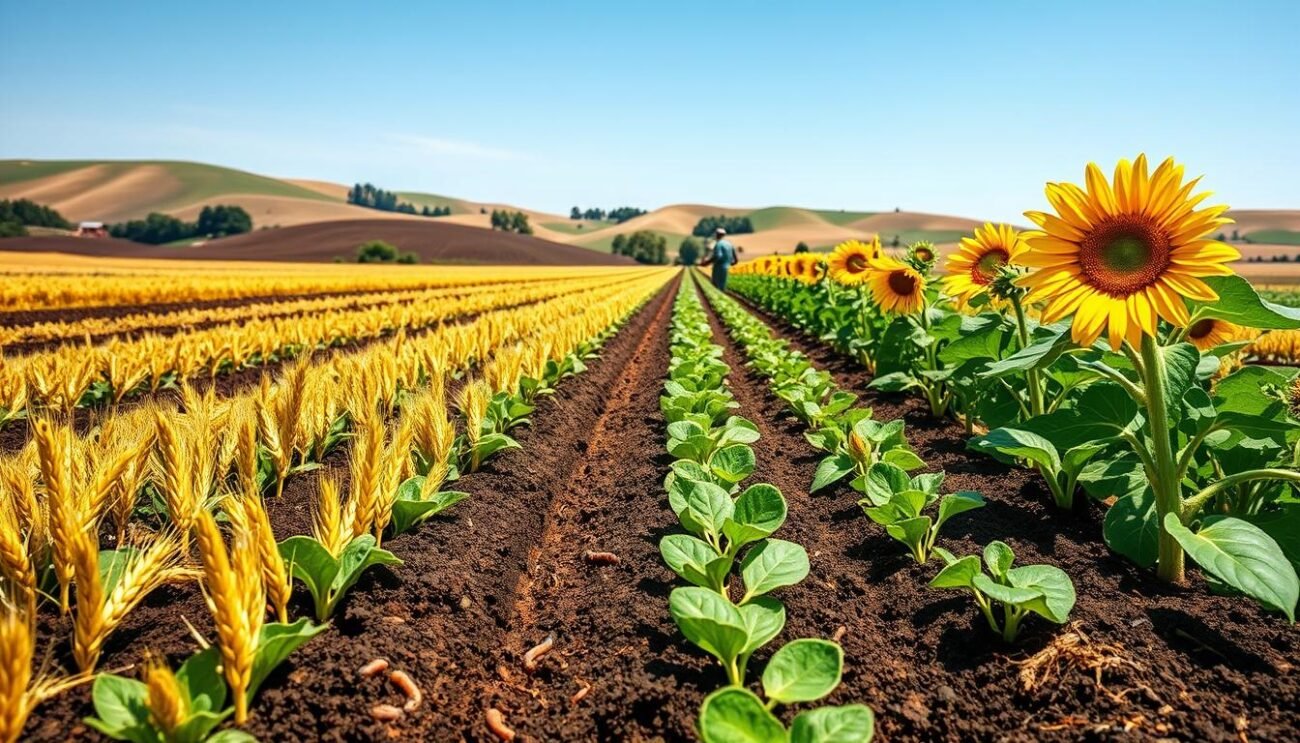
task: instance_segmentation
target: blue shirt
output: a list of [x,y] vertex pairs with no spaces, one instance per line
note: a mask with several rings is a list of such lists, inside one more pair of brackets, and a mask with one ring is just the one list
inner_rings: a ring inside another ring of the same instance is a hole
[[721,239],[716,242],[713,248],[713,259],[712,263],[716,270],[717,266],[722,266],[724,271],[730,268],[735,262],[736,254],[733,245],[725,239]]

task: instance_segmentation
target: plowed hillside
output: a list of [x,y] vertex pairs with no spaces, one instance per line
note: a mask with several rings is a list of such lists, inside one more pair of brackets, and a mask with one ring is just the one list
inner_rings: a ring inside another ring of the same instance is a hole
[[631,263],[629,259],[527,236],[498,232],[432,220],[350,220],[318,223],[255,232],[187,247],[158,247],[123,241],[54,237],[13,238],[0,241],[0,250],[51,252],[129,257],[167,257],[180,259],[327,262],[339,257],[350,260],[360,244],[369,240],[382,240],[420,256],[421,262],[439,262],[538,265],[614,265]]

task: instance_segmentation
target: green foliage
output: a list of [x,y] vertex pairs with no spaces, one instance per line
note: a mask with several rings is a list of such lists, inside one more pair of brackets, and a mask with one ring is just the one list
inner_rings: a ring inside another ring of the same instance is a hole
[[490,218],[491,229],[528,235],[533,234],[533,230],[529,223],[527,215],[520,211],[516,211],[500,209],[493,209]]
[[619,224],[647,213],[645,210],[628,206],[619,207],[608,211],[598,208],[588,208],[583,210],[574,205],[570,212],[570,220],[609,221]]
[[800,241],[795,247],[793,252],[797,254],[800,253],[806,253],[810,251],[810,248],[806,242]]
[[419,264],[419,258],[415,253],[400,251],[394,246],[382,240],[370,240],[357,247],[356,258],[356,263],[380,263]]
[[630,234],[619,234],[614,237],[611,246],[612,254],[628,256],[640,263],[656,265],[667,265],[667,239],[663,236],[648,230],[639,230]]
[[[943,478],[942,474],[911,477],[901,467],[882,461],[871,466],[865,479],[866,497],[859,502],[870,519],[882,526],[891,537],[907,546],[918,563],[925,563],[929,558],[939,531],[948,519],[961,513],[983,507],[985,502],[978,493],[966,491],[940,496],[938,490]],[[925,515],[924,511],[936,502],[940,503],[936,516]]]
[[700,241],[693,237],[688,237],[683,239],[679,247],[678,254],[678,263],[682,265],[691,266],[695,265],[699,260],[705,248]]
[[202,207],[198,222],[186,222],[170,215],[155,212],[150,214],[143,220],[135,220],[108,225],[108,232],[113,237],[147,244],[160,245],[200,237],[220,237],[249,232],[253,227],[251,216],[240,206],[214,205]]
[[[1014,554],[1009,546],[999,541],[993,541],[984,550],[984,565],[989,570],[987,575],[981,568],[980,559],[973,555],[958,558],[943,548],[934,548],[947,565],[930,583],[932,587],[962,589],[971,593],[992,630],[1010,644],[1018,636],[1023,619],[1030,614],[1036,614],[1057,624],[1065,624],[1076,600],[1075,588],[1068,575],[1058,568],[1047,565],[1032,565],[1013,568]],[[997,607],[1001,607],[1001,620],[998,619]]]
[[55,210],[27,199],[19,199],[13,200],[5,199],[0,201],[0,226],[9,230],[15,234],[2,236],[12,236],[26,233],[15,229],[27,226],[63,229],[71,229],[72,225]]
[[403,562],[389,551],[379,548],[374,535],[364,534],[352,539],[336,557],[318,541],[306,535],[294,535],[280,543],[279,550],[294,577],[303,583],[313,597],[316,619],[320,622],[328,621],[347,592],[356,582],[367,568],[377,565],[399,566]]
[[[418,214],[413,204],[401,201],[397,193],[381,189],[369,183],[357,183],[349,191],[347,195],[347,202],[355,205],[383,211],[411,214]],[[424,206],[424,216],[443,216],[440,209],[438,214],[429,213],[428,207]],[[449,207],[446,213],[450,214]]]
[[696,237],[712,237],[718,228],[724,229],[730,234],[745,234],[754,232],[754,227],[749,216],[730,217],[723,215],[717,216],[707,216],[700,219],[692,231],[692,235]]

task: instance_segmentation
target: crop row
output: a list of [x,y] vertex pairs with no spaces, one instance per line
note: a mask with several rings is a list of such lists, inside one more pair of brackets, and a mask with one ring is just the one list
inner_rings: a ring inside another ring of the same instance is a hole
[[[0,740],[16,741],[33,706],[71,686],[94,679],[95,729],[121,740],[250,740],[236,729],[212,731],[232,714],[236,725],[246,722],[252,699],[272,670],[300,645],[328,629],[328,621],[362,573],[375,565],[400,566],[402,561],[380,544],[468,496],[442,487],[504,449],[518,446],[509,434],[563,378],[583,371],[583,362],[638,308],[663,286],[670,275],[656,272],[628,285],[589,290],[533,306],[517,318],[529,331],[505,345],[495,323],[475,321],[497,346],[463,358],[425,356],[416,375],[396,378],[396,359],[372,353],[321,442],[302,429],[302,411],[321,403],[310,395],[344,390],[306,387],[313,368],[300,363],[250,407],[192,397],[182,414],[155,409],[151,435],[104,457],[74,436],[70,428],[38,418],[33,445],[4,467],[0,483],[0,585],[4,586],[0,631],[6,670]],[[145,662],[141,680],[95,672],[106,639],[148,594],[161,585],[199,580],[210,610],[217,640],[173,670],[155,659]],[[263,499],[278,491],[284,477],[320,468],[323,453],[351,438],[345,493],[335,477],[319,477],[312,534],[276,539]],[[43,610],[70,615],[74,673],[33,675],[36,615]],[[391,719],[419,707],[422,695],[408,674],[398,669],[391,680],[408,695],[405,708],[375,708],[374,715]],[[313,601],[311,616],[290,621],[293,582],[301,583]],[[456,415],[447,406],[447,384],[473,365],[479,377],[461,379]],[[114,549],[100,549],[100,533],[123,514],[132,528],[118,526]],[[28,466],[40,474],[25,480]]]
[[806,426],[805,439],[824,456],[808,489],[813,493],[845,479],[861,497],[858,502],[865,514],[892,538],[905,545],[916,562],[923,564],[937,553],[946,565],[929,584],[936,588],[964,589],[970,593],[992,630],[1008,643],[1016,640],[1022,621],[1031,613],[1063,625],[1077,600],[1073,583],[1063,571],[1053,565],[1012,566],[1014,555],[1009,545],[995,539],[984,550],[985,575],[977,555],[958,557],[936,544],[941,528],[951,518],[986,505],[981,494],[969,491],[941,494],[944,472],[909,474],[927,465],[907,442],[904,420],[875,421],[869,408],[854,407],[858,396],[838,387],[829,373],[816,368],[806,356],[772,334],[768,327],[729,297],[706,285],[704,290],[719,317],[749,359],[750,365],[770,382],[772,390]]
[[673,589],[668,609],[685,638],[717,659],[727,674],[728,685],[705,697],[696,726],[705,743],[728,743],[732,741],[859,742],[871,739],[874,726],[873,712],[865,705],[825,706],[799,712],[788,727],[772,712],[776,706],[809,703],[824,699],[840,684],[844,654],[837,642],[812,638],[792,640],[773,652],[761,676],[762,698],[747,687],[747,668],[751,657],[775,639],[785,627],[786,609],[771,593],[804,580],[810,569],[807,552],[800,544],[772,537],[786,521],[788,505],[780,490],[766,482],[741,486],[756,468],[752,445],[760,438],[754,423],[731,413],[738,406],[725,382],[729,369],[721,360],[722,348],[713,343],[711,328],[691,281],[684,281],[675,300],[670,339],[671,362],[660,405],[668,426],[666,447],[675,460],[664,484],[669,502],[684,532],[664,536],[659,545],[664,561],[689,585]]
[[[1099,337],[1107,317],[1082,308],[1071,320],[1044,322],[1061,314],[1057,305],[1034,301],[1021,285],[1036,275],[1006,257],[1025,255],[1024,239],[1009,227],[987,226],[948,259],[948,275],[941,287],[931,272],[939,257],[931,244],[913,244],[901,258],[885,257],[877,245],[843,244],[829,258],[761,259],[734,279],[735,292],[859,361],[874,373],[872,390],[921,394],[935,417],[950,415],[965,423],[973,450],[1039,471],[1058,508],[1071,510],[1080,491],[1108,506],[1102,532],[1109,547],[1174,584],[1183,582],[1187,555],[1217,582],[1293,619],[1300,590],[1298,577],[1300,518],[1294,487],[1300,480],[1300,425],[1295,418],[1295,370],[1251,365],[1225,366],[1220,360],[1248,344],[1228,326],[1281,329],[1300,327],[1300,311],[1264,300],[1245,280],[1232,274],[1198,279],[1215,298],[1160,294],[1160,320]],[[1133,307],[1145,323],[1147,306],[1135,301]],[[987,276],[978,272],[981,254],[991,267]]]
[[543,281],[561,283],[590,277],[588,276],[532,278],[509,282],[465,284],[429,289],[412,289],[396,291],[377,291],[252,302],[233,306],[203,306],[156,312],[145,311],[122,315],[92,315],[75,319],[25,323],[0,327],[0,348],[20,343],[36,343],[54,341],[81,341],[87,338],[103,339],[135,332],[165,329],[182,329],[200,325],[207,326],[244,320],[327,312],[405,303],[416,303],[481,291],[485,288],[504,289],[536,285]]
[[63,270],[45,265],[30,270],[9,265],[0,270],[0,312],[23,311],[81,307],[144,305],[238,299],[249,297],[288,297],[317,294],[336,294],[494,284],[541,278],[560,279],[586,275],[592,277],[625,269],[557,267],[488,267],[444,266],[432,267],[313,264],[220,263],[201,263],[198,271],[168,262],[165,267],[117,269],[97,263],[90,268],[78,267]]
[[212,379],[221,374],[289,359],[317,350],[346,345],[395,333],[416,331],[454,319],[504,307],[524,305],[592,287],[621,285],[637,281],[640,274],[622,274],[540,284],[492,286],[414,301],[288,317],[240,320],[172,335],[145,334],[137,338],[113,339],[91,347],[63,346],[14,358],[0,358],[0,425],[26,416],[31,408],[49,407],[68,415],[77,407],[115,406],[130,397],[157,391],[162,387],[180,386],[199,377]]

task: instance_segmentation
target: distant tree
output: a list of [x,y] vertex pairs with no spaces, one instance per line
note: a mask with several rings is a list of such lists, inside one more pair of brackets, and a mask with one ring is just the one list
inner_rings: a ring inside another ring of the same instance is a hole
[[678,263],[689,266],[696,264],[703,252],[703,246],[697,238],[693,237],[687,237],[679,244],[678,257]]
[[401,264],[419,264],[419,259],[418,255],[412,252],[402,252],[397,258],[395,262]]
[[396,247],[382,240],[371,240],[360,245],[356,252],[356,263],[388,263],[395,262],[398,258],[398,251]]
[[196,235],[219,237],[246,233],[252,231],[253,223],[251,216],[240,206],[215,205],[203,207],[195,227]]
[[896,248],[900,246],[900,239],[898,235],[894,235],[891,241],[891,247]]
[[422,213],[426,216],[438,216],[434,214],[418,211],[413,204],[400,201],[396,192],[388,191],[368,183],[357,183],[348,193],[347,199],[348,203],[378,210],[411,214]]
[[616,255],[626,255],[627,236],[623,234],[614,235],[611,245],[611,252]]
[[15,223],[20,226],[45,227],[63,229],[71,229],[72,225],[57,211],[28,199],[7,200],[0,200],[0,222]]
[[[631,233],[621,244],[622,253],[641,263],[662,265],[667,263],[667,239],[663,236],[647,230],[642,230]],[[616,247],[619,243],[618,238],[624,236],[620,235],[615,238]]]
[[147,244],[160,245],[193,237],[198,233],[196,224],[188,223],[170,215],[155,212],[150,214],[143,220],[131,220],[127,222],[109,225],[108,230],[111,236]]
[[570,220],[578,220],[582,219],[582,212],[578,206],[573,206],[570,212]]
[[17,237],[25,236],[29,233],[26,228],[22,223],[15,221],[0,221],[0,238]]
[[693,230],[692,235],[698,237],[711,237],[719,227],[731,234],[745,234],[754,232],[751,220],[748,216],[738,217],[720,216],[708,216],[701,218]]
[[896,206],[894,210],[895,213],[899,213],[900,212],[900,208]]
[[509,229],[514,232],[521,234],[529,235],[533,234],[533,230],[529,224],[527,216],[521,211],[515,211],[510,216],[510,222]]
[[806,253],[810,251],[809,246],[805,242],[801,241],[795,246],[794,253]]
[[1238,229],[1233,229],[1231,235],[1231,241],[1240,241]]
[[1216,241],[1222,242],[1226,241],[1226,237],[1224,233],[1219,233],[1216,237]]

